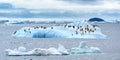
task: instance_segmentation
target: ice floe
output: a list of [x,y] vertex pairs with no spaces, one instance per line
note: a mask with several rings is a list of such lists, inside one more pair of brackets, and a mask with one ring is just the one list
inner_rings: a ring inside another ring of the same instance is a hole
[[14,50],[10,49],[6,49],[6,51],[7,55],[12,56],[16,56],[29,55],[43,55],[41,56],[50,55],[66,55],[70,54],[66,48],[63,47],[65,46],[59,45],[58,49],[53,47],[47,49],[41,48],[36,48],[32,50],[28,51],[27,52],[25,47],[20,47],[17,49],[12,49]]
[[81,44],[77,47],[69,49],[67,49],[62,45],[60,43],[58,48],[51,47],[47,49],[41,48],[34,48],[33,50],[27,51],[25,47],[19,47],[16,49],[12,49],[14,50],[10,49],[7,49],[5,50],[8,56],[18,56],[31,55],[37,55],[41,56],[52,55],[69,55],[80,54],[93,53],[101,53],[101,50],[97,47],[89,47],[86,42],[87,41],[83,41],[79,43]]
[[81,44],[77,47],[73,48],[71,48],[71,53],[74,54],[79,54],[92,53],[100,53],[102,51],[97,47],[89,47],[86,42],[87,41],[83,41],[79,43]]

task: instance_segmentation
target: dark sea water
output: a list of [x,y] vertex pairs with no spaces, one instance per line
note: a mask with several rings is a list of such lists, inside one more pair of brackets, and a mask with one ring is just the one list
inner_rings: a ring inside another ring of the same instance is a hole
[[[13,32],[21,28],[22,27],[31,26],[35,27],[33,26],[40,26],[44,24],[25,24],[12,25],[8,25],[0,24],[0,60],[32,60],[30,59],[35,60],[120,60],[120,24],[107,23],[105,24],[98,24],[102,30],[102,31],[106,36],[107,34],[107,38],[105,39],[75,39],[57,38],[59,39],[55,38],[44,38],[46,39],[42,38],[15,38],[11,37],[11,34],[15,33]],[[100,48],[102,52],[101,54],[97,54],[85,55],[84,54],[78,55],[74,55],[58,56],[7,56],[5,52],[5,49],[11,48],[10,49],[18,48],[20,46],[24,46],[28,49],[26,50],[31,50],[35,48],[43,48],[56,47],[57,49],[58,45],[58,44],[62,44],[63,45],[68,49],[70,49],[70,48],[78,46],[81,41],[87,41],[87,43],[89,46],[98,47]],[[46,24],[44,25],[48,26],[50,25],[46,25]]]

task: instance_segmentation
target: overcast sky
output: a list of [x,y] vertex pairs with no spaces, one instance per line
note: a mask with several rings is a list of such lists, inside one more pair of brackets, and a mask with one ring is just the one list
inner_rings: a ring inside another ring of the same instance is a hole
[[[34,17],[38,18],[43,17],[48,18],[46,17],[51,18],[56,18],[54,17],[59,18],[83,18],[88,19],[92,17],[98,17],[103,18],[107,20],[112,19],[112,20],[119,19],[120,21],[120,0],[0,0],[0,18],[2,17],[9,18],[7,17],[13,18],[11,17],[22,18],[36,18]],[[20,8],[24,8],[25,9],[20,9]]]
[[15,8],[20,8],[35,9],[55,9],[70,10],[74,10],[72,11],[81,10],[105,10],[103,9],[108,10],[120,9],[120,0],[0,0],[0,3],[8,3],[12,4]]

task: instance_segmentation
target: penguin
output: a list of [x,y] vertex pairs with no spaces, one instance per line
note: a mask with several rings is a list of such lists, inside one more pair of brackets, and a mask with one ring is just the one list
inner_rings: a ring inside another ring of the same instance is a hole
[[17,31],[15,31],[14,33],[15,35]]
[[26,29],[24,29],[24,32],[26,32]]
[[73,28],[74,30],[75,26],[73,26]]
[[40,27],[43,28],[43,26]]
[[78,31],[76,31],[76,36],[78,33]]
[[47,27],[44,27],[45,30]]
[[53,27],[50,28],[53,29]]
[[33,28],[35,29],[39,29],[39,27],[37,26],[35,27]]
[[72,26],[70,25],[67,27],[70,28]]
[[67,24],[65,24],[64,26],[66,29]]
[[30,60],[32,60],[31,58]]

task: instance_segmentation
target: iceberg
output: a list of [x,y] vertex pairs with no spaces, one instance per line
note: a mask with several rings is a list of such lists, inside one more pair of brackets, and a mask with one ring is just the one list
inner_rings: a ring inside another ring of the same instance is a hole
[[97,47],[89,47],[86,42],[87,41],[83,41],[79,43],[81,44],[77,47],[73,48],[71,48],[70,52],[71,50],[71,54],[80,54],[93,53],[101,53],[101,50]]
[[27,51],[25,47],[20,47],[19,46],[18,51],[22,52],[26,52]]
[[26,22],[22,21],[9,21],[4,23],[7,25],[16,24],[24,24]]
[[63,45],[59,44],[58,51],[64,55],[66,55],[70,54],[68,51]]
[[40,48],[36,48],[32,50],[28,51],[27,52],[25,47],[20,47],[17,49],[12,49],[14,50],[10,49],[7,49],[5,50],[8,56],[21,56],[28,55],[26,56],[31,55],[37,55],[41,56],[52,55],[68,55],[70,53],[67,51],[68,50],[63,47],[65,46],[59,45],[58,49],[57,49],[53,47],[46,49]]
[[58,48],[51,47],[47,49],[41,48],[34,48],[33,50],[27,51],[25,47],[19,47],[16,49],[17,48],[13,49],[7,49],[5,50],[7,55],[10,56],[27,56],[31,55],[42,56],[55,55],[68,55],[81,54],[95,53],[101,53],[101,50],[97,47],[89,47],[86,43],[86,41],[83,41],[79,43],[81,44],[77,47],[69,49],[69,50],[64,47],[63,45],[59,44]]
[[106,35],[102,34],[101,29],[99,27],[95,27],[87,22],[85,21],[81,22],[76,22],[61,26],[57,26],[45,27],[36,27],[38,28],[34,27],[24,27],[17,31],[13,34],[11,35],[14,37],[25,37],[40,38],[88,38],[99,39],[103,38],[102,39],[106,38]]

